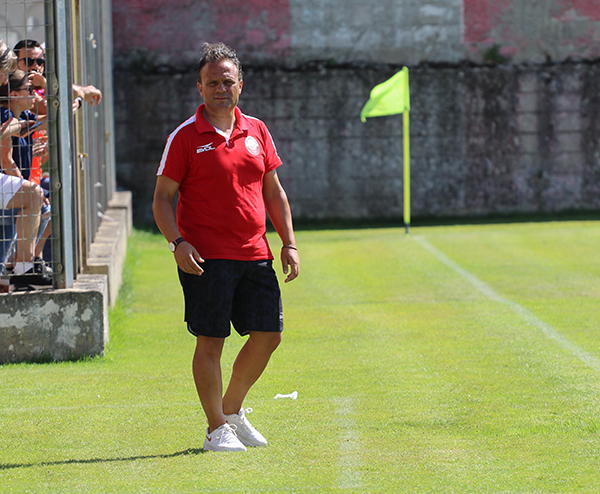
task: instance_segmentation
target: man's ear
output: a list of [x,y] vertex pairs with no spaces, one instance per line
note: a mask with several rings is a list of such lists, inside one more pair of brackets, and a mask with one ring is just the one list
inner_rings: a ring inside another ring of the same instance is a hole
[[197,82],[197,87],[201,97],[203,98],[202,87],[203,86],[199,83],[201,82]]

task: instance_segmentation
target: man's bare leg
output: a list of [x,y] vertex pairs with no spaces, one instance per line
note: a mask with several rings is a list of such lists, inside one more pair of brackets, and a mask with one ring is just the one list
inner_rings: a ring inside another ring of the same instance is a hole
[[224,338],[217,338],[198,336],[196,349],[193,360],[193,374],[198,394],[203,408],[208,420],[209,432],[211,432],[225,423],[225,419],[223,415],[223,407],[222,394],[223,390],[221,368],[221,358],[224,342]]
[[49,221],[48,223],[35,247],[35,257],[43,257],[43,252],[45,244],[51,233],[51,225]]
[[35,244],[41,217],[41,208],[43,200],[43,193],[41,188],[30,182],[24,182],[19,190],[8,203],[7,209],[20,209],[16,221],[17,239],[16,262],[33,262],[35,250]]
[[225,414],[236,414],[240,411],[244,399],[249,390],[262,374],[265,369],[272,354],[281,342],[282,336],[281,332],[250,332],[248,340],[239,353],[234,364],[231,379],[222,402],[222,409]]

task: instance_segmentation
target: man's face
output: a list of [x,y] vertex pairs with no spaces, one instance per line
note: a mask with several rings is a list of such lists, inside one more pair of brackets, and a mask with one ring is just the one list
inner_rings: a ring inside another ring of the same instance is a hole
[[243,86],[243,81],[239,81],[239,71],[235,64],[227,60],[216,62],[209,62],[201,69],[200,76],[201,83],[198,83],[198,88],[206,106],[209,110],[228,109],[232,109],[237,105]]
[[24,48],[19,51],[18,56],[17,67],[18,69],[28,73],[34,71],[39,73],[43,73],[45,64],[43,49],[36,47],[34,48]]

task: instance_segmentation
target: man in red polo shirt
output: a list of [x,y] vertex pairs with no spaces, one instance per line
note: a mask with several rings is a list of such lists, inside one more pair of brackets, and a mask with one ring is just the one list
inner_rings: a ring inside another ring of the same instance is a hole
[[[241,407],[246,394],[263,372],[273,352],[280,343],[283,321],[280,291],[272,264],[273,256],[266,239],[266,210],[282,241],[281,260],[287,283],[298,276],[299,264],[289,204],[275,170],[282,164],[264,122],[244,114],[236,107],[244,84],[241,65],[234,51],[222,43],[212,44],[205,43],[203,56],[198,64],[198,90],[204,101],[198,108],[196,114],[181,124],[168,138],[158,171],[153,207],[156,223],[167,240],[174,255],[185,298],[185,319],[189,330],[197,339],[193,370],[197,391],[209,424],[203,449],[219,451],[245,451],[247,446],[266,446],[267,441],[250,423],[246,416],[253,409]],[[223,396],[220,360],[225,338],[230,335],[230,322],[240,335],[249,337],[235,361],[228,388]],[[176,217],[172,205],[177,191],[179,195]]]

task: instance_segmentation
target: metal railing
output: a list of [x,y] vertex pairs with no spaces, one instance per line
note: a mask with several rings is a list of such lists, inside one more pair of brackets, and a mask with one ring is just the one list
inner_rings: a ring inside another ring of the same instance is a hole
[[[53,287],[58,288],[71,287],[78,273],[85,272],[87,254],[116,186],[112,78],[112,53],[111,0],[0,0],[0,36],[11,49],[18,40],[33,39],[41,43],[45,53],[48,152],[44,172],[49,176],[49,200],[51,207],[51,258],[48,263],[52,269]],[[74,99],[74,84],[83,87],[92,85],[103,93],[100,104],[92,106]]]

